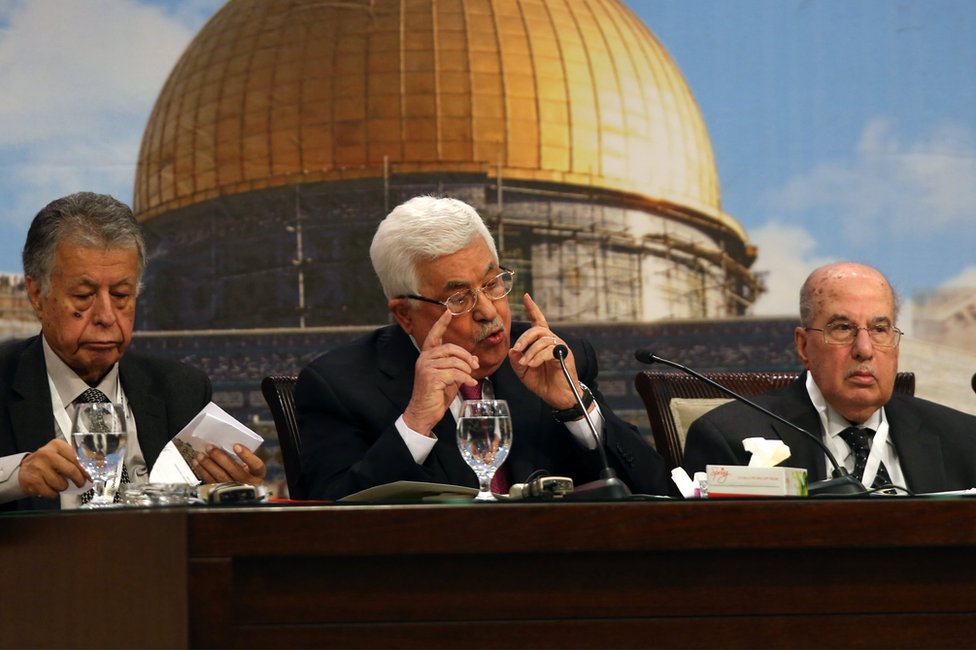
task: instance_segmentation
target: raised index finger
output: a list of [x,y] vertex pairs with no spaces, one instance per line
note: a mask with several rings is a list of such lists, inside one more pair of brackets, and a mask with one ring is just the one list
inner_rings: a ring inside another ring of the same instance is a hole
[[529,293],[524,293],[524,302],[529,319],[533,326],[548,328],[548,325],[545,317],[540,307],[534,302]]
[[444,313],[434,324],[428,334],[422,346],[423,351],[439,346],[443,343],[443,335],[451,321],[453,316],[449,310],[445,309]]

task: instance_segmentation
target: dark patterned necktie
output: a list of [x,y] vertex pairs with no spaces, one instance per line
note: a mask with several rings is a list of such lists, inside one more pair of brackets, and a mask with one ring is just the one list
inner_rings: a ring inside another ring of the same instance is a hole
[[[876,432],[870,428],[848,427],[839,433],[840,437],[849,445],[855,457],[855,463],[854,474],[858,481],[862,481],[870,450],[870,444]],[[890,485],[891,481],[887,470],[882,461],[879,466],[874,480],[871,487],[876,488],[886,485]]]
[[110,401],[106,395],[100,390],[96,388],[88,388],[74,401],[78,403],[106,403]]
[[[107,396],[100,390],[96,388],[88,388],[74,401],[79,404],[84,403],[106,403],[110,402]],[[121,486],[129,483],[129,478],[126,466],[123,462],[121,476],[113,501],[120,504],[122,496]],[[81,503],[86,504],[90,502],[94,495],[94,490],[91,489],[81,495]],[[93,420],[92,424],[97,426],[98,422]],[[105,427],[103,421],[101,426]],[[98,414],[100,418],[102,414]]]

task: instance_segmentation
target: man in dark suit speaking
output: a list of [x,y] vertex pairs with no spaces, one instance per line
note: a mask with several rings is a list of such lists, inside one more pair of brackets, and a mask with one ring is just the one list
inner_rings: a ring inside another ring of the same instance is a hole
[[[919,398],[893,393],[901,334],[896,326],[897,299],[888,281],[877,269],[858,263],[836,263],[814,270],[800,291],[800,326],[795,329],[795,346],[807,372],[788,387],[754,399],[757,403],[813,434],[820,435],[837,460],[868,487],[899,486],[921,493],[966,489],[976,486],[976,417]],[[827,459],[821,449],[803,435],[737,402],[715,409],[696,420],[688,431],[683,465],[690,472],[703,470],[706,464],[747,465],[750,456],[742,447],[742,439],[753,436],[784,440],[793,454],[782,465],[805,468],[811,481],[827,478]]]
[[[80,496],[66,492],[70,483],[81,488],[87,479],[70,442],[73,415],[80,401],[111,401],[124,407],[128,432],[124,463],[126,480],[143,483],[164,446],[211,400],[211,384],[203,372],[175,362],[125,353],[131,340],[136,301],[146,260],[144,237],[129,208],[110,196],[82,192],[53,201],[38,213],[29,230],[23,252],[28,297],[41,325],[41,335],[0,348],[0,510],[76,507]],[[235,481],[259,484],[265,475],[265,464],[258,457],[242,447],[238,452],[244,466],[219,449],[197,458],[194,469],[204,482]]]
[[635,492],[664,494],[667,488],[664,461],[641,438],[637,430],[619,419],[605,404],[597,388],[597,360],[588,342],[565,339],[550,329],[542,312],[527,294],[523,297],[530,323],[512,323],[508,297],[515,273],[500,266],[495,242],[473,207],[452,198],[417,197],[395,208],[378,227],[369,252],[396,324],[379,329],[362,339],[317,358],[299,374],[295,395],[302,440],[302,483],[311,498],[334,499],[383,483],[408,480],[477,486],[475,475],[460,455],[454,434],[461,389],[475,388],[509,402],[514,433],[511,451],[503,467],[505,483],[522,482],[536,469],[573,478],[578,483],[597,479],[601,468],[597,447],[552,350],[562,342],[571,350],[566,360],[573,379],[587,396],[587,407],[602,435],[610,461],[620,478]]

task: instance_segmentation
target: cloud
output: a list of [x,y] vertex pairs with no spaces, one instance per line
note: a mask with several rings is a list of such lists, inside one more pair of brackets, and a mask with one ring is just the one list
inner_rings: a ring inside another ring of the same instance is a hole
[[0,37],[0,87],[4,88],[4,98],[0,106],[0,147],[20,146],[67,137],[107,135],[119,118],[145,117],[165,78],[192,35],[188,29],[167,16],[161,9],[128,0],[32,0],[17,3],[6,14],[6,27]]
[[[799,288],[814,269],[842,259],[816,255],[817,243],[814,236],[804,227],[773,222],[768,222],[752,232],[751,241],[759,247],[759,254],[752,270],[764,275],[767,290],[753,306],[752,313],[757,316],[798,316]],[[916,303],[902,294],[898,319],[899,326],[907,335],[912,336],[914,314]],[[945,286],[976,286],[976,265],[965,270]]]
[[924,236],[937,237],[971,225],[972,206],[976,203],[976,133],[968,126],[944,120],[908,140],[896,133],[892,121],[877,117],[867,123],[849,160],[824,162],[768,194],[768,206],[774,211],[782,213],[817,213],[817,218],[837,232],[842,233],[849,243],[861,242],[879,232],[906,231],[917,237],[921,221],[926,225]]
[[[83,189],[110,193],[130,202],[139,143],[152,106],[171,69],[213,5],[213,1],[192,3],[177,10],[167,6],[144,4],[131,0],[21,0],[0,5],[0,88],[4,88],[0,109],[0,217],[5,236],[15,229],[23,232],[37,210],[56,196]],[[17,262],[3,261],[5,268]]]
[[777,316],[798,315],[798,295],[800,287],[813,269],[835,260],[816,255],[817,243],[813,235],[804,227],[771,221],[751,231],[750,240],[758,247],[759,253],[752,270],[764,274],[767,290],[757,301],[752,310],[755,315]]
[[961,270],[957,275],[949,279],[944,283],[943,288],[972,288],[976,291],[976,266],[970,265]]

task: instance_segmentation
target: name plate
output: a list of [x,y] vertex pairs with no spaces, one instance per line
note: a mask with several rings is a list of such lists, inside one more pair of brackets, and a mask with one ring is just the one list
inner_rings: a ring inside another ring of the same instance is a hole
[[807,496],[807,469],[784,467],[761,467],[714,465],[706,466],[708,498],[739,497]]

